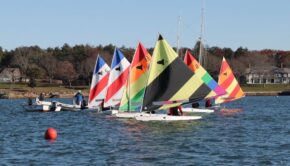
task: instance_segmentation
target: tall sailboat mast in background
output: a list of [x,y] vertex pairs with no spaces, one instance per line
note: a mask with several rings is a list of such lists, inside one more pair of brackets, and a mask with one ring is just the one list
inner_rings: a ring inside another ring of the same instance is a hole
[[180,56],[182,55],[179,55],[180,43],[180,34],[181,20],[181,16],[179,16],[178,19],[177,36],[177,44],[176,51],[178,56]]
[[201,16],[201,26],[200,37],[199,41],[200,39],[199,54],[199,63],[203,66],[205,67],[206,66],[205,61],[205,55],[203,55],[204,43],[204,38],[203,40],[204,36],[204,10],[205,2],[206,1],[202,0]]

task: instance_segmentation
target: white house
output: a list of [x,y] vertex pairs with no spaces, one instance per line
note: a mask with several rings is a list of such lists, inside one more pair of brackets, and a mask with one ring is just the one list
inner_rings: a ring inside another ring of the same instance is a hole
[[250,67],[252,68],[247,68],[245,73],[246,75],[247,84],[286,84],[290,83],[290,69],[288,68],[269,67]]

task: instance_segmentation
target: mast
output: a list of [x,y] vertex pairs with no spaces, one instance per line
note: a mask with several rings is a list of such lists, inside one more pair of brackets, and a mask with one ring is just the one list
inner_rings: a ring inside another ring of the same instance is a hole
[[176,51],[178,56],[179,56],[180,42],[180,32],[181,20],[181,16],[179,16],[178,19],[177,35],[177,46]]
[[203,67],[205,64],[204,62],[206,61],[202,58],[204,58],[203,55],[203,51],[204,47],[203,49],[204,41],[203,39],[204,35],[204,10],[205,2],[206,1],[202,0],[201,16],[201,24],[200,29],[201,27],[200,35],[200,39],[199,37],[200,42],[199,51],[199,62]]
[[[130,103],[131,105],[130,100],[130,84],[131,78],[130,78],[132,67],[131,63],[130,65],[130,69],[129,67],[127,82],[128,80],[128,94],[129,92],[128,97],[128,112],[131,112],[130,109],[131,111],[130,107]],[[132,64],[132,61],[131,62]]]

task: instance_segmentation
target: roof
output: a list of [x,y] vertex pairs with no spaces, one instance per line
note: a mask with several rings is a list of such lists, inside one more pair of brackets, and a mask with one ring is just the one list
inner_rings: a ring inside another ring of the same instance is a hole
[[269,67],[255,67],[247,68],[245,72],[247,74],[252,74],[250,73],[255,74],[253,73],[258,74],[268,74],[281,73],[290,74],[290,68],[280,68],[273,66]]

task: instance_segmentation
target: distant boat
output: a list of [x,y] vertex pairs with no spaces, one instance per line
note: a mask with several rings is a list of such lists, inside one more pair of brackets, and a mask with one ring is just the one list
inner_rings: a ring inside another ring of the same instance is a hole
[[215,104],[222,104],[220,103],[230,102],[241,98],[245,96],[245,93],[244,93],[235,77],[232,70],[224,57],[223,58],[220,70],[218,84],[223,88],[226,90],[227,94],[220,96],[215,99]]
[[38,97],[35,100],[35,102],[32,101],[32,99],[28,99],[28,102],[24,104],[22,104],[22,108],[23,107],[25,111],[32,112],[44,112],[55,111],[59,111],[62,109],[59,107],[57,107],[57,102],[55,101],[40,101]]

